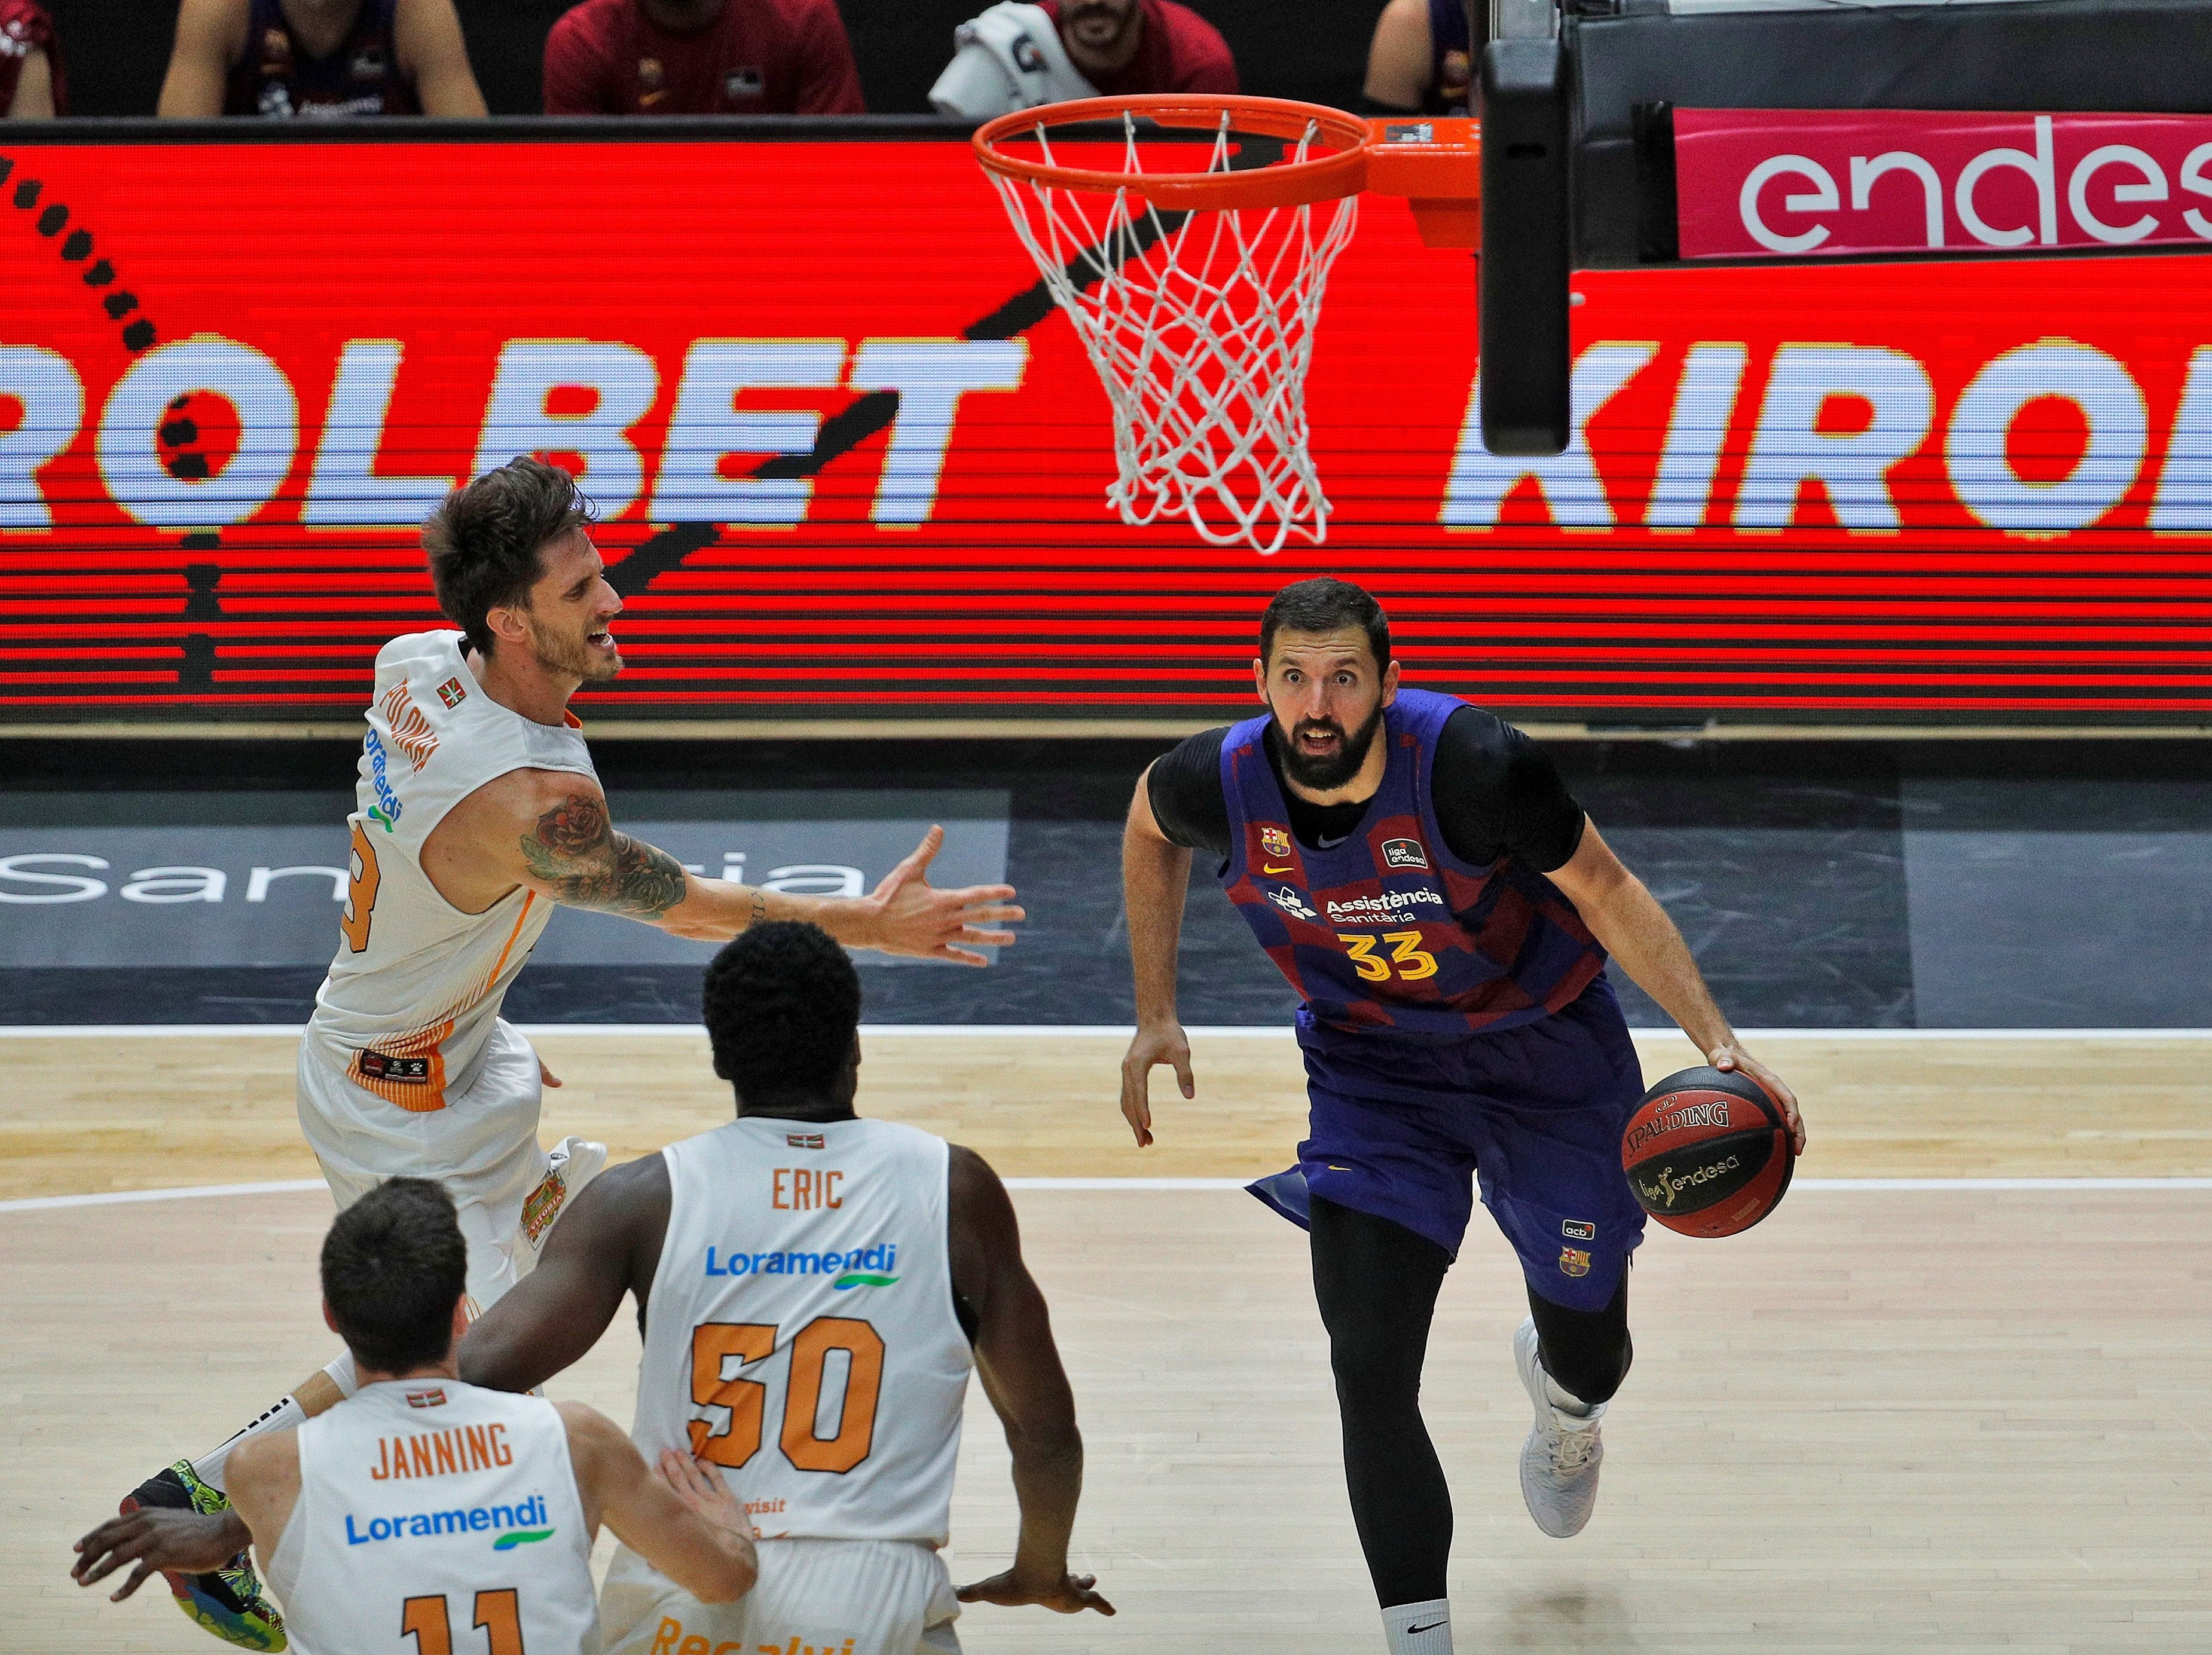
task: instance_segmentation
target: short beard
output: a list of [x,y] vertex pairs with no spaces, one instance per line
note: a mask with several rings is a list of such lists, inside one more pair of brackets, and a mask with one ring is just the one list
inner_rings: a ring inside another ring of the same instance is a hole
[[1298,750],[1294,739],[1298,725],[1285,733],[1279,720],[1276,726],[1284,770],[1290,781],[1314,791],[1332,791],[1346,785],[1360,772],[1382,721],[1384,708],[1379,702],[1375,711],[1357,731],[1341,740],[1335,755],[1309,759]]
[[1117,16],[1106,8],[1078,5],[1069,8],[1064,17],[1073,33],[1079,23],[1102,14],[1113,18],[1115,25],[1112,38],[1101,46],[1088,48],[1096,51],[1112,51],[1123,44],[1134,27],[1140,11],[1135,6]]
[[550,674],[577,677],[586,682],[599,682],[612,680],[624,665],[617,650],[611,657],[600,654],[580,638],[568,638],[545,633],[533,623],[529,629],[529,643],[535,661]]

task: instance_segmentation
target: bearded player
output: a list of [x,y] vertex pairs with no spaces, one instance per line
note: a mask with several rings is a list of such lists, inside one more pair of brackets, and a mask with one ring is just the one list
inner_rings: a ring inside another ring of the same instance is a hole
[[[605,1146],[571,1137],[549,1154],[538,1143],[542,1083],[556,1084],[521,1034],[497,1015],[504,996],[558,904],[624,915],[686,938],[720,942],[764,919],[811,920],[842,943],[982,966],[977,946],[1012,943],[1003,924],[1023,918],[1006,885],[933,890],[925,873],[943,838],[938,828],[866,898],[832,899],[771,891],[693,875],[666,853],[615,830],[570,699],[582,684],[611,681],[623,664],[610,626],[622,608],[588,534],[591,511],[568,472],[526,457],[490,472],[451,495],[422,528],[439,606],[459,629],[397,637],[378,652],[351,828],[351,880],[337,950],[307,1028],[296,1064],[299,1118],[341,1210],[392,1176],[428,1177],[453,1197],[466,1242],[468,1308],[479,1314],[526,1273],[555,1217],[605,1162]],[[169,1466],[135,1490],[123,1508],[218,1515],[227,1508],[222,1468],[232,1446],[252,1434],[297,1427],[358,1389],[354,1361],[342,1355],[210,1455]],[[284,1647],[283,1624],[242,1552],[222,1572],[166,1573],[180,1608],[217,1636],[259,1651]]]
[[1315,1284],[1339,1394],[1350,1500],[1393,1655],[1449,1655],[1450,1494],[1418,1407],[1420,1374],[1434,1303],[1472,1213],[1473,1184],[1521,1259],[1531,1313],[1515,1335],[1516,1363],[1535,1412],[1519,1466],[1525,1504],[1543,1532],[1566,1538],[1587,1524],[1598,1491],[1601,1416],[1630,1368],[1626,1270],[1644,1222],[1620,1167],[1621,1135],[1644,1091],[1638,1061],[1604,967],[1609,954],[1681,1027],[1716,1068],[1743,1071],[1776,1099],[1802,1151],[1804,1126],[1790,1089],[1741,1048],[1673,922],[1607,846],[1541,750],[1513,727],[1453,696],[1402,688],[1382,609],[1359,587],[1323,578],[1286,586],[1264,612],[1255,680],[1265,714],[1193,737],[1150,766],[1133,797],[1123,855],[1139,1026],[1122,1068],[1122,1110],[1141,1146],[1152,1141],[1149,1071],[1171,1064],[1186,1099],[1194,1094],[1188,1047],[1175,1012],[1177,943],[1192,852],[1214,855],[1222,887],[1304,1002],[1296,1016],[1312,1110],[1297,1167],[1251,1186],[1262,1200],[1310,1229]]

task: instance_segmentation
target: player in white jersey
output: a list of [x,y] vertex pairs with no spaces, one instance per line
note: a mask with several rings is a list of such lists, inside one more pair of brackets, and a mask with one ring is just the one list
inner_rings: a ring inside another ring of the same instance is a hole
[[[586,530],[591,512],[567,471],[523,458],[453,494],[424,525],[423,539],[440,605],[460,629],[395,638],[379,652],[349,829],[351,879],[337,949],[302,1040],[296,1072],[299,1118],[341,1209],[389,1176],[428,1176],[453,1193],[469,1244],[469,1296],[481,1312],[526,1272],[554,1218],[604,1162],[605,1146],[571,1137],[550,1154],[538,1143],[542,1082],[555,1083],[524,1038],[497,1013],[556,904],[625,915],[684,937],[720,941],[764,918],[810,919],[844,943],[981,966],[979,945],[1013,942],[1005,925],[1023,917],[1007,885],[932,889],[926,871],[943,838],[937,829],[866,898],[837,899],[775,892],[691,874],[665,852],[615,830],[569,698],[584,684],[611,680],[623,664],[610,627],[623,607]],[[295,1426],[351,1392],[351,1359],[341,1356],[210,1455],[177,1463],[144,1482],[124,1504],[216,1516],[223,1510],[224,1458],[246,1434]],[[256,1651],[283,1649],[283,1632],[243,1558],[234,1569],[169,1579],[180,1608],[215,1634]]]
[[[981,1157],[910,1126],[856,1117],[860,983],[845,954],[817,927],[770,924],[740,936],[710,966],[703,1001],[717,1075],[733,1084],[734,1121],[604,1174],[562,1219],[535,1272],[473,1326],[459,1351],[470,1382],[517,1391],[540,1384],[591,1349],[629,1293],[637,1299],[644,1339],[634,1440],[645,1455],[685,1449],[717,1465],[750,1512],[759,1545],[760,1584],[741,1603],[708,1605],[629,1549],[617,1553],[601,1597],[605,1655],[805,1649],[862,1655],[956,1651],[958,1603],[981,1601],[1113,1613],[1090,1576],[1067,1573],[1067,1548],[1081,1486],[1082,1445],[1043,1299],[1023,1263],[1012,1203]],[[955,1593],[942,1561],[965,1389],[972,1364],[1006,1427],[1022,1523],[1012,1567]]]
[[[451,1197],[428,1179],[392,1179],[342,1212],[325,1240],[319,1262],[326,1319],[354,1354],[362,1383],[356,1395],[298,1428],[255,1435],[231,1459],[232,1520],[248,1530],[301,1646],[317,1655],[441,1655],[471,1627],[483,1631],[492,1655],[597,1655],[599,1635],[590,1553],[599,1523],[709,1602],[738,1600],[757,1576],[749,1523],[727,1489],[683,1453],[662,1454],[657,1476],[610,1420],[585,1406],[479,1389],[459,1381],[453,1349],[468,1322],[465,1293],[467,1247]],[[113,1598],[128,1597],[157,1567],[151,1513],[118,1516],[79,1543],[75,1577],[87,1585],[132,1562],[137,1565]]]

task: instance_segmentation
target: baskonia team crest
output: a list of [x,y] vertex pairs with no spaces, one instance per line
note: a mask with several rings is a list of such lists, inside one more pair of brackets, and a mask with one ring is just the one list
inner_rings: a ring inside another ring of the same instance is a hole
[[1273,825],[1262,825],[1260,829],[1260,837],[1262,849],[1269,857],[1289,858],[1292,853],[1292,846],[1289,834],[1285,828]]
[[557,1172],[550,1171],[526,1198],[521,1213],[521,1223],[524,1233],[531,1243],[536,1244],[560,1212],[568,1193],[565,1181]]

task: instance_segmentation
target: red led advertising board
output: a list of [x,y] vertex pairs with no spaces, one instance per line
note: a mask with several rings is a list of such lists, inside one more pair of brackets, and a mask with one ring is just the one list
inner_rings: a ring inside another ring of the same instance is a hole
[[[526,450],[579,467],[627,613],[616,628],[629,668],[580,703],[587,716],[1209,716],[1243,706],[1257,611],[1280,583],[1323,571],[1363,582],[1386,603],[1413,678],[1531,718],[1988,718],[2197,714],[2212,670],[2212,258],[2182,254],[1588,273],[1577,278],[1574,444],[1557,459],[1494,458],[1474,430],[1474,269],[1467,254],[1423,247],[1404,203],[1371,197],[1330,284],[1309,389],[1315,453],[1334,509],[1325,544],[1262,555],[1206,545],[1185,524],[1127,529],[1102,504],[1113,465],[1105,397],[963,143],[947,140],[36,144],[0,141],[0,719],[343,717],[361,706],[378,642],[437,621],[413,525],[456,480]],[[2117,166],[2084,186],[2101,221],[2127,220]]]

